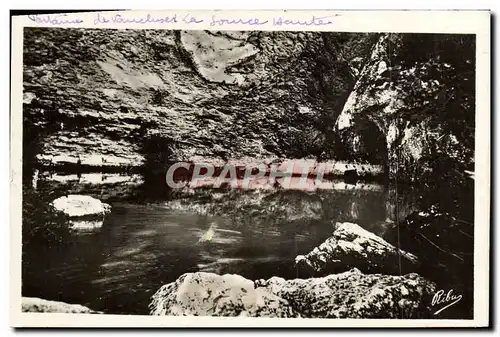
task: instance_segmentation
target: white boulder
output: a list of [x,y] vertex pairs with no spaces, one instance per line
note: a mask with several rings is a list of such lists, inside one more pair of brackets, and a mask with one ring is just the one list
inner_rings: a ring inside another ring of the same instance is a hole
[[65,213],[69,216],[73,218],[79,217],[94,216],[103,216],[107,214],[111,211],[111,205],[104,203],[97,199],[90,196],[82,195],[67,195],[54,200],[53,205],[56,209]]
[[220,276],[212,273],[199,272],[184,274],[175,282],[163,286],[153,295],[150,310],[151,315],[165,315],[220,316],[281,317],[297,317],[297,313],[293,310],[287,300],[281,298],[271,293],[266,288],[254,288],[254,282],[239,275],[228,274]]
[[301,255],[297,256],[295,261],[297,265],[315,274],[319,274],[324,275],[356,268],[368,273],[381,272],[389,274],[398,274],[418,271],[419,262],[416,256],[397,248],[380,237],[364,229],[355,223],[336,223],[337,228],[328,239],[305,256]]

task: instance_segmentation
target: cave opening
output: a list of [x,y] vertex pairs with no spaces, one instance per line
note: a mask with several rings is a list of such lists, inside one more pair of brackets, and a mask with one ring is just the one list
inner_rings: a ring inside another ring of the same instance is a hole
[[366,164],[382,165],[384,169],[384,175],[388,175],[388,148],[385,134],[381,130],[379,126],[372,120],[365,118],[357,118],[352,127],[348,131],[344,133],[344,144],[347,149],[347,160],[357,163]]

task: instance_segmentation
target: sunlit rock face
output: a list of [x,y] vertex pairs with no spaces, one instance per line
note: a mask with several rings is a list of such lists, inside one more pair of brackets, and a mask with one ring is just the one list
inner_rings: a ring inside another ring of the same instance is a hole
[[[313,32],[239,32],[140,30],[97,30],[26,28],[24,41],[23,108],[25,120],[41,139],[41,149],[37,151],[38,159],[45,163],[76,164],[102,167],[113,166],[137,166],[150,162],[163,163],[172,157],[183,160],[262,158],[318,156],[332,143],[322,132],[333,127],[333,117],[340,112],[343,101],[355,82],[356,70],[373,41],[371,34],[344,34],[342,38],[327,33]],[[332,124],[318,123],[317,116],[331,116]],[[356,43],[357,52],[347,55],[348,43]]]
[[183,31],[180,35],[180,39],[183,47],[189,53],[194,66],[201,76],[209,81],[217,83],[237,84],[242,85],[247,79],[244,73],[232,72],[231,68],[235,69],[256,55],[259,49],[254,45],[246,41],[250,36],[250,32],[221,32],[199,31]]
[[260,317],[348,318],[421,318],[430,317],[429,310],[431,296],[435,290],[435,285],[425,280],[416,274],[410,274],[403,276],[390,276],[378,274],[364,275],[357,268],[340,274],[335,274],[322,278],[317,278],[286,280],[278,277],[253,282],[238,275],[219,275],[201,272],[184,274],[175,282],[162,286],[153,296],[150,305],[150,314],[155,315],[240,316]]
[[444,165],[458,165],[460,171],[466,169],[473,170],[474,130],[474,82],[475,44],[473,36],[450,37],[445,35],[383,34],[373,49],[370,58],[366,63],[354,88],[350,94],[337,121],[336,128],[353,156],[363,157],[387,163],[390,173],[399,179],[413,181],[434,171],[436,158],[443,158]]
[[45,300],[45,299],[36,298],[28,297],[22,297],[21,300],[22,312],[43,313],[65,313],[86,314],[99,313],[88,308],[84,306],[76,304],[70,304],[62,302]]
[[418,271],[419,263],[416,256],[395,247],[381,238],[353,223],[337,223],[332,236],[319,246],[306,255],[299,255],[296,259],[296,263],[299,267],[304,268],[317,275],[323,275],[341,270],[346,270],[355,267],[366,272],[382,272],[392,274],[398,274]]

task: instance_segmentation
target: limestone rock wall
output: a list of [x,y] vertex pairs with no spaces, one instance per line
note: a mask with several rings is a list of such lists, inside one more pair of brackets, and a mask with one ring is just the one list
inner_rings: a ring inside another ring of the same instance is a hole
[[338,114],[343,98],[353,86],[359,57],[345,57],[342,52],[346,41],[360,41],[362,52],[371,43],[366,34],[346,34],[343,40],[317,32],[240,32],[90,29],[26,28],[24,43],[24,104],[25,132],[39,136],[40,149],[34,151],[41,161],[55,164],[76,163],[93,166],[140,166],[146,161],[165,162],[166,147],[176,159],[196,161],[205,158],[220,159],[294,157],[316,155],[310,147],[321,150],[328,141],[313,122],[315,116]]
[[[350,94],[336,123],[336,128],[353,157],[363,155],[363,147],[368,148],[368,152],[374,153],[387,162],[390,173],[402,180],[414,181],[435,170],[436,159],[453,163],[454,167],[461,166],[458,170],[473,169],[474,131],[474,58],[475,53],[473,36],[454,36],[422,34],[385,34],[380,37],[363,69],[354,89]],[[375,153],[385,145],[387,153]]]

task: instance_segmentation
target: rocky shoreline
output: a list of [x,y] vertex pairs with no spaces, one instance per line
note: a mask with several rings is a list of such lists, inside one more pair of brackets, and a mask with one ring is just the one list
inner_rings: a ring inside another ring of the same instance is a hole
[[[219,274],[201,271],[183,274],[175,281],[160,287],[152,297],[149,309],[151,315],[216,315],[237,316],[355,318],[367,318],[371,317],[396,318],[402,315],[406,318],[429,317],[431,299],[438,287],[435,279],[423,270],[445,265],[455,269],[467,266],[467,253],[460,250],[469,244],[462,240],[454,247],[444,245],[439,236],[447,235],[447,230],[457,231],[465,239],[473,238],[458,220],[446,213],[440,213],[434,205],[427,210],[413,212],[401,225],[401,248],[394,246],[391,237],[385,239],[351,222],[340,222],[332,224],[332,235],[307,254],[295,257],[295,265],[302,278],[288,279],[274,276],[268,279],[251,280],[237,274]],[[110,205],[88,195],[67,195],[55,199],[52,203],[55,209],[67,215],[77,233],[100,228],[111,209]],[[286,215],[286,219],[301,223],[312,219],[318,222],[324,222],[321,198],[305,199],[296,200],[290,196],[261,206],[270,209],[294,212]],[[95,313],[91,309],[70,306],[40,299],[36,301],[26,297],[23,301],[23,312],[62,312]],[[447,248],[446,255],[440,246]],[[424,243],[415,246],[414,241]]]
[[363,274],[357,268],[343,273],[334,274],[321,278],[298,279],[288,280],[276,277],[266,280],[251,281],[238,275],[221,275],[200,272],[183,274],[176,282],[161,287],[153,296],[150,308],[152,315],[236,316],[265,317],[341,318],[414,318],[428,315],[430,301],[436,285],[415,274],[409,274],[402,276],[393,276],[378,274]]
[[[273,277],[267,280],[249,280],[239,275],[220,275],[202,272],[187,273],[178,278],[175,282],[164,285],[153,295],[149,310],[152,315],[237,316],[266,317],[348,318],[421,318],[430,317],[430,307],[431,299],[436,289],[436,285],[415,273],[398,274],[396,248],[377,236],[352,223],[337,224],[332,237],[305,256],[297,256],[296,264],[311,269],[317,274],[327,276],[285,280],[279,277]],[[415,270],[418,265],[418,258],[412,254],[400,250],[401,257]],[[347,271],[334,273],[333,264]],[[387,274],[373,273],[384,270]],[[366,273],[362,273],[357,267],[364,269]]]
[[[237,316],[260,317],[346,318],[429,318],[431,299],[436,290],[436,284],[413,272],[399,275],[393,266],[396,248],[384,240],[352,223],[338,223],[331,237],[307,255],[297,257],[296,261],[299,266],[312,269],[317,276],[308,278],[284,279],[276,276],[269,279],[249,280],[240,275],[230,274],[219,275],[207,272],[184,273],[176,281],[160,287],[152,297],[149,307],[151,315]],[[64,303],[33,298],[23,298],[22,311],[29,312],[99,313],[86,307]],[[418,257],[400,250],[401,256],[411,265],[418,266]],[[342,266],[333,274],[332,264]]]

